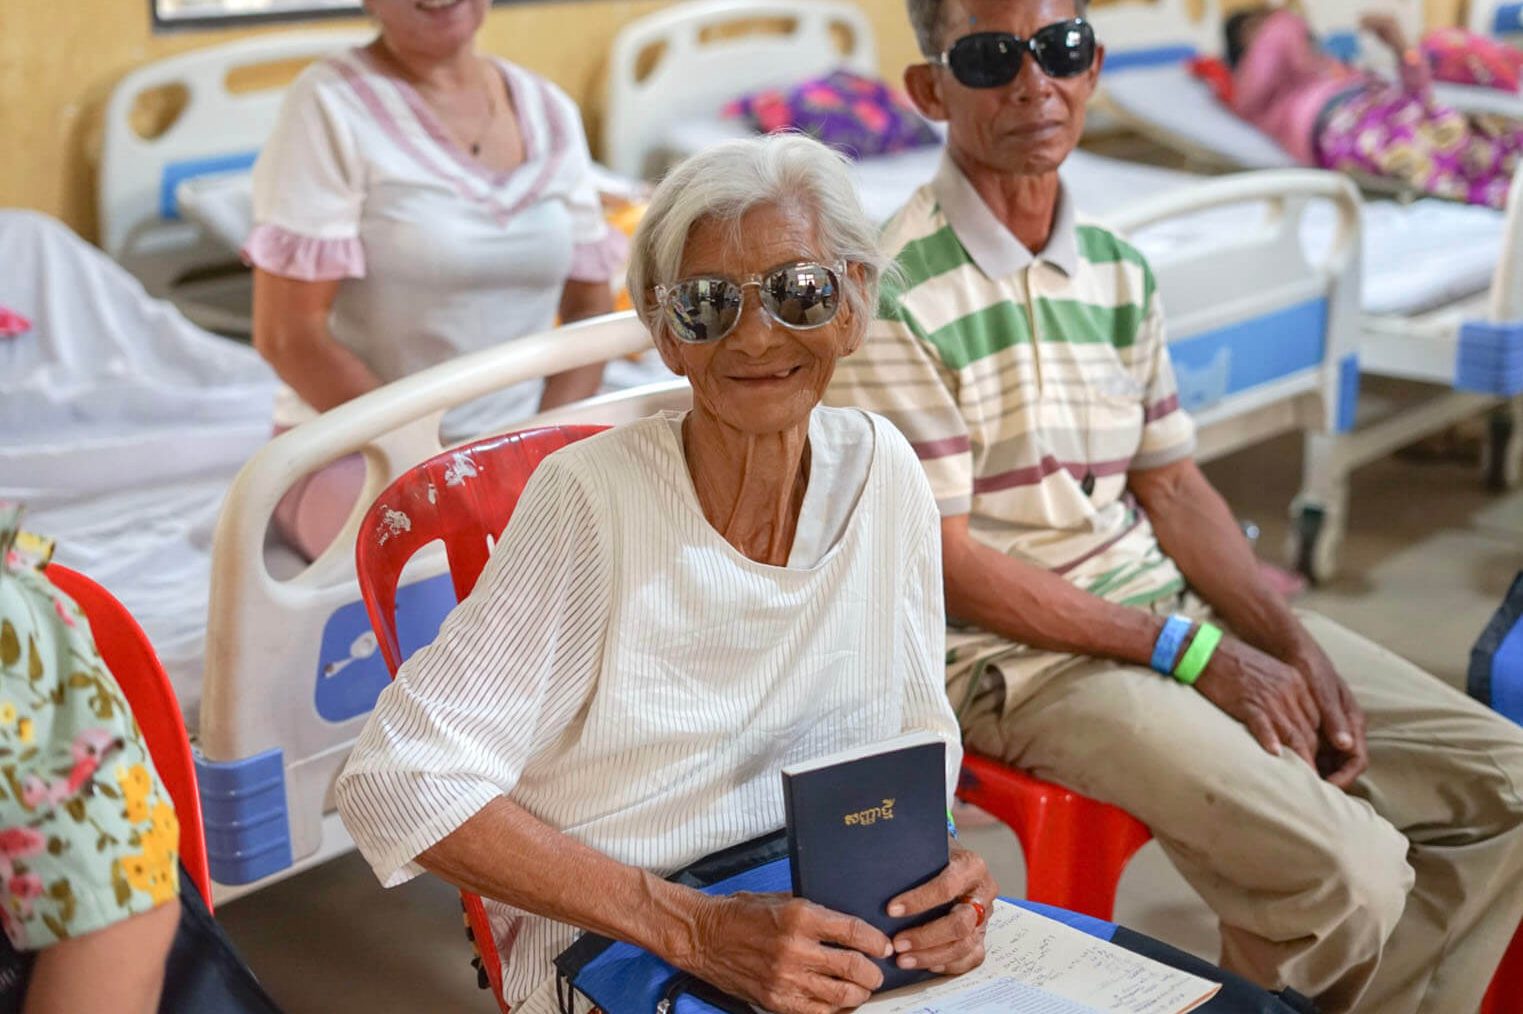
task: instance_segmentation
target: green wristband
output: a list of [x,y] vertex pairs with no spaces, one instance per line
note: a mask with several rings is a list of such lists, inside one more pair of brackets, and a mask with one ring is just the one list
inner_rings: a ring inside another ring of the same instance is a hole
[[1202,622],[1188,649],[1177,664],[1173,672],[1174,678],[1184,685],[1193,685],[1204,671],[1214,654],[1224,635],[1221,629],[1209,623]]

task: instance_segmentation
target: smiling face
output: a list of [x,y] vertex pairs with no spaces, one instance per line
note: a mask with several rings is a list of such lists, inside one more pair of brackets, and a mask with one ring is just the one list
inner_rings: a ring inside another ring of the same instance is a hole
[[450,56],[469,45],[483,22],[490,0],[368,0],[366,8],[380,25],[382,34],[393,49],[403,53],[438,59]]
[[[1002,174],[1040,175],[1055,171],[1076,147],[1084,126],[1086,104],[1094,90],[1103,61],[1103,47],[1099,47],[1094,65],[1086,73],[1070,78],[1052,78],[1042,71],[1029,52],[1025,54],[1019,74],[1008,85],[986,89],[969,88],[958,82],[947,67],[916,64],[906,72],[906,88],[927,117],[948,123],[948,142],[962,165],[974,165]],[[963,36],[981,32],[1006,32],[1026,40],[1043,27],[1077,17],[1075,0],[945,0],[940,40],[943,52]]]
[[[675,339],[661,314],[655,329],[657,348],[670,370],[689,379],[696,409],[733,429],[753,435],[778,433],[805,425],[832,377],[838,359],[857,349],[866,322],[857,319],[844,295],[835,317],[824,326],[800,332],[775,321],[760,306],[757,287],[747,286],[739,322],[724,339],[704,344],[688,344]],[[700,220],[688,235],[679,277],[722,276],[738,282],[786,264],[804,260],[827,265],[833,260],[816,242],[812,213],[804,207],[762,205],[744,214],[737,229],[711,219]],[[849,265],[841,286],[861,285],[862,271],[859,265]]]

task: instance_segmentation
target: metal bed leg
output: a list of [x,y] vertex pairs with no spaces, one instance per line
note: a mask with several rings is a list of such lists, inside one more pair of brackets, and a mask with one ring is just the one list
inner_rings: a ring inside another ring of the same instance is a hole
[[1347,519],[1349,463],[1345,454],[1341,453],[1340,437],[1335,434],[1313,432],[1306,435],[1302,490],[1291,505],[1291,526],[1287,549],[1291,566],[1314,584],[1323,584],[1335,577]]
[[1523,486],[1523,395],[1518,395],[1492,410],[1488,419],[1487,436],[1483,451],[1483,468],[1487,486],[1491,491],[1502,492]]

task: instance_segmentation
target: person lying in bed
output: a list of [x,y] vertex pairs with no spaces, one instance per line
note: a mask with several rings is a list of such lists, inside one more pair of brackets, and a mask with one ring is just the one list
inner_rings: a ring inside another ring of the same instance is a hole
[[[388,887],[428,870],[484,896],[499,932],[505,998],[517,1014],[557,1011],[553,958],[583,929],[635,943],[721,988],[781,1014],[857,1006],[882,979],[869,958],[891,954],[891,941],[865,923],[785,896],[710,897],[660,879],[700,857],[778,829],[785,823],[779,770],[787,764],[922,729],[946,740],[949,799],[961,754],[956,725],[940,680],[944,634],[936,508],[910,446],[886,422],[857,410],[816,407],[839,361],[860,346],[877,294],[881,255],[841,158],[814,141],[794,136],[729,142],[682,163],[659,187],[635,238],[629,288],[666,364],[693,385],[692,411],[649,418],[570,445],[538,466],[474,590],[382,694],[336,785],[337,804],[360,849]],[[998,891],[981,858],[952,842],[950,867],[902,900],[911,914],[962,899],[948,915],[894,939],[902,966],[961,973],[983,961],[983,913]]]
[[1523,911],[1523,730],[1397,656],[1322,617],[1294,612],[1264,577],[1229,508],[1194,463],[1195,425],[1180,407],[1156,279],[1145,257],[1122,237],[1083,216],[1059,171],[1078,143],[1104,54],[1075,18],[1075,0],[908,0],[924,62],[907,69],[906,85],[921,111],[948,124],[948,151],[939,172],[886,227],[884,244],[902,271],[867,342],[837,371],[825,401],[885,414],[916,448],[941,509],[948,622],[946,678],[968,748],[1132,812],[1221,920],[1223,966],[1271,989],[1288,984],[1332,1014],[1474,1011]]
[[1264,9],[1237,12],[1226,22],[1226,58],[1232,70],[1231,109],[1269,135],[1305,165],[1390,178],[1432,195],[1498,208],[1505,207],[1511,182],[1523,151],[1523,125],[1487,118],[1474,118],[1433,101],[1428,63],[1409,43],[1396,19],[1386,14],[1367,14],[1360,24],[1395,52],[1400,61],[1400,80],[1395,83],[1358,71],[1321,50],[1303,17],[1291,11]]
[[[254,227],[243,253],[254,269],[254,343],[295,395],[277,409],[277,428],[284,428],[389,382],[456,356],[613,310],[610,281],[621,266],[626,240],[605,223],[577,106],[546,79],[473,49],[489,0],[368,0],[366,7],[380,29],[371,45],[318,61],[294,82],[253,172]],[[286,539],[310,558],[332,541],[364,479],[357,457],[307,479],[283,500],[275,518]],[[597,364],[549,377],[536,399],[541,410],[578,400],[598,391],[603,367]],[[450,417],[451,427],[468,436],[503,418],[533,414],[534,391],[499,397],[476,418]]]

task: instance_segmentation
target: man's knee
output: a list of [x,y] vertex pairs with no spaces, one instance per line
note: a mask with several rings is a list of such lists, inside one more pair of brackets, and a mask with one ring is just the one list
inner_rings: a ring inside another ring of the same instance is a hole
[[1381,821],[1374,833],[1365,832],[1350,836],[1329,851],[1327,895],[1333,904],[1338,935],[1349,945],[1372,956],[1377,954],[1400,920],[1415,879],[1415,873],[1408,861],[1409,842],[1400,832]]

